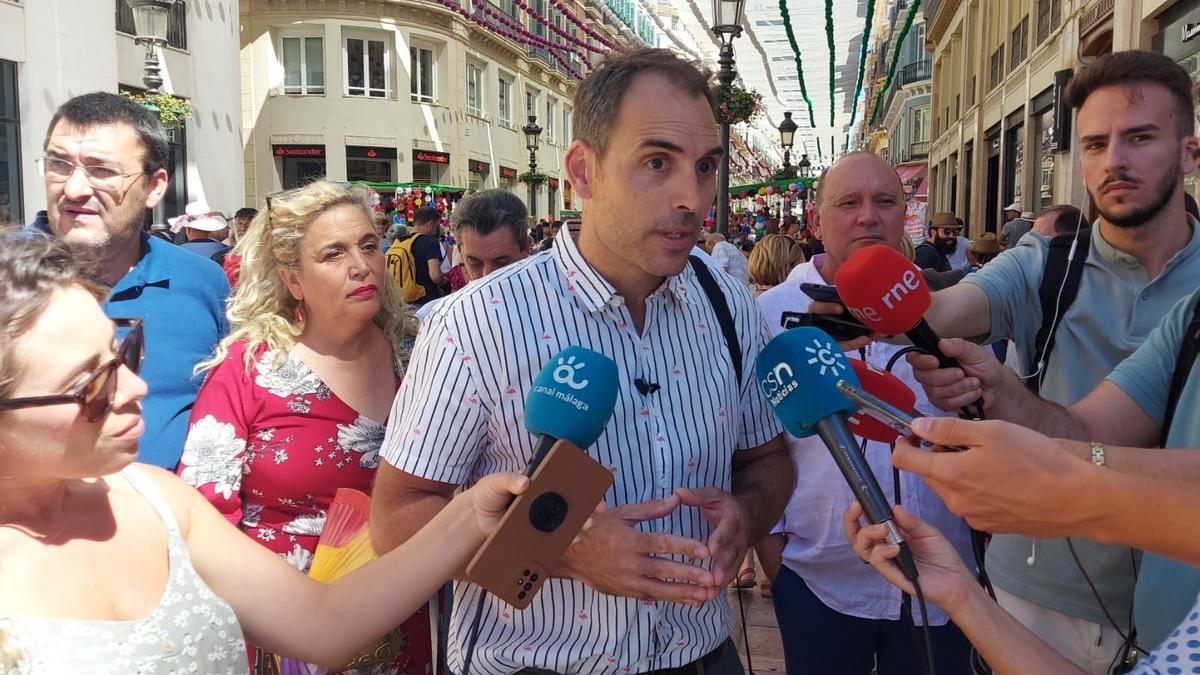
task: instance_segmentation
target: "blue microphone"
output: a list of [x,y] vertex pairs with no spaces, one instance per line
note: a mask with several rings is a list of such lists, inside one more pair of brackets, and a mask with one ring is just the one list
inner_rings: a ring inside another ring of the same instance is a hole
[[615,363],[607,356],[579,346],[569,346],[551,357],[533,381],[526,400],[524,419],[526,428],[538,438],[531,461],[526,470],[526,475],[531,476],[554,443],[561,439],[569,441],[583,450],[595,443],[612,417],[617,395],[618,374]]
[[894,523],[891,507],[851,433],[848,418],[857,412],[857,406],[838,390],[837,383],[843,381],[858,389],[860,385],[856,372],[835,340],[822,330],[806,326],[785,331],[765,345],[755,364],[760,387],[785,429],[795,437],[819,436],[828,449],[870,522],[887,525],[889,542],[902,546],[898,562],[908,578],[916,578],[916,568],[903,537]]

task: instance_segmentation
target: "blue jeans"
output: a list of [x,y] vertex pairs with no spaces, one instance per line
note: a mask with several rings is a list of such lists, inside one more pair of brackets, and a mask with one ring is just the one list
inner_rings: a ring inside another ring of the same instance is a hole
[[[785,566],[781,566],[771,588],[789,674],[854,675],[869,675],[877,664],[878,675],[924,675],[923,638],[920,625],[914,630],[907,620],[880,620],[859,618],[833,611],[817,598],[797,574]],[[959,629],[951,623],[930,628],[936,667],[939,675],[970,675],[969,654],[971,645]],[[913,611],[919,622],[919,611],[914,600]]]

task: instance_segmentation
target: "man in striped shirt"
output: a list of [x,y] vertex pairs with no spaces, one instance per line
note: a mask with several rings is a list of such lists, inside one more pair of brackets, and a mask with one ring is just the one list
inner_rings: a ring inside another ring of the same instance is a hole
[[[736,345],[726,343],[716,311],[687,261],[715,192],[715,176],[722,152],[713,111],[710,75],[666,50],[642,49],[612,57],[582,82],[575,98],[574,141],[564,158],[566,172],[585,208],[579,240],[558,236],[551,250],[499,271],[461,291],[432,312],[424,324],[391,415],[373,499],[372,534],[377,549],[390,550],[408,538],[445,504],[456,489],[494,471],[523,471],[536,441],[522,425],[524,401],[531,382],[550,356],[568,345],[583,345],[611,357],[617,364],[620,386],[612,420],[588,454],[612,470],[616,481],[606,497],[607,510],[597,513],[566,554],[560,568],[525,611],[517,611],[495,598],[486,598],[472,660],[472,673],[742,673],[741,664],[729,638],[733,620],[724,593],[750,543],[765,535],[780,514],[794,483],[794,470],[781,431],[751,373],[768,332],[747,289],[722,273],[712,273],[732,312]],[[456,586],[449,647],[450,669],[461,672],[480,588],[460,581]],[[735,377],[731,346],[744,364],[742,378]]]

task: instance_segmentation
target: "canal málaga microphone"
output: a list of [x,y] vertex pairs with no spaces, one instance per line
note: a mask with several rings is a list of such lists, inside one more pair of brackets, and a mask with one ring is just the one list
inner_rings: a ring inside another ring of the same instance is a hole
[[859,380],[847,357],[827,333],[812,327],[800,327],[783,332],[764,347],[755,364],[758,381],[776,416],[791,435],[802,438],[816,435],[823,440],[870,523],[886,525],[889,541],[899,545],[901,549],[897,561],[907,578],[916,579],[917,571],[911,552],[895,524],[890,506],[851,432],[848,417],[857,412],[857,407],[837,389],[837,381],[843,380],[857,387]]
[[[923,317],[932,304],[931,292],[919,269],[899,252],[885,245],[874,245],[860,249],[850,256],[835,274],[835,284],[846,308],[860,321],[875,331],[886,335],[905,334],[914,346],[936,357],[940,368],[959,368],[958,361],[946,356],[938,346],[939,338]],[[972,404],[974,411],[964,409],[964,416],[981,419],[983,410],[982,399]]]
[[612,416],[617,394],[618,375],[615,363],[607,356],[579,346],[569,346],[551,357],[533,381],[526,399],[524,422],[527,429],[538,437],[531,460],[524,473],[530,477],[556,441],[566,439],[584,451],[598,439]]

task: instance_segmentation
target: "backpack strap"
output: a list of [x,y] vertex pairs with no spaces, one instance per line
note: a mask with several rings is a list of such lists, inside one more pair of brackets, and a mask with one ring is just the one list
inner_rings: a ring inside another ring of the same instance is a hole
[[1042,313],[1042,323],[1037,333],[1032,353],[1036,363],[1032,364],[1036,376],[1025,379],[1026,384],[1035,394],[1039,393],[1055,343],[1055,334],[1063,318],[1077,296],[1083,271],[1090,249],[1091,227],[1079,228],[1078,233],[1056,235],[1050,242],[1046,263],[1039,290],[1039,295]]
[[1194,362],[1200,350],[1200,299],[1198,299],[1193,309],[1192,318],[1185,331],[1173,372],[1168,397],[1162,428],[1160,447],[1166,447],[1167,436],[1174,417],[1175,409],[1192,370]]
[[715,313],[727,346],[740,390],[742,383],[743,366],[741,350],[731,312],[725,295],[709,268],[699,257],[693,255],[689,257],[689,262]]

